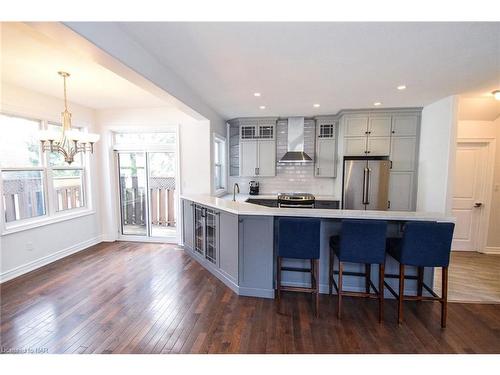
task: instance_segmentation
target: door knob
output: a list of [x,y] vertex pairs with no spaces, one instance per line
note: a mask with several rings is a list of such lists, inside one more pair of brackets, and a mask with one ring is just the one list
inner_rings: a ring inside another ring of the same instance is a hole
[[478,208],[482,206],[482,203],[480,202],[476,202],[474,205],[475,208]]

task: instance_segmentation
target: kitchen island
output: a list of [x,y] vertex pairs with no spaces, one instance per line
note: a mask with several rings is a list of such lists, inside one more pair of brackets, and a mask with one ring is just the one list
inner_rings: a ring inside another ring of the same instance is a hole
[[[304,217],[312,217],[321,219],[320,246],[320,293],[328,293],[329,237],[339,233],[342,219],[388,220],[388,236],[401,236],[401,226],[408,221],[427,221],[454,222],[453,218],[437,213],[420,212],[374,211],[310,208],[286,208],[268,207],[245,202],[250,197],[239,194],[233,202],[231,194],[220,198],[207,195],[181,195],[183,222],[183,243],[185,251],[239,295],[270,298],[274,298],[275,276],[275,219],[283,216]],[[295,286],[307,286],[310,278],[308,274],[285,272],[282,277],[283,284]],[[363,291],[365,286],[364,279],[346,276],[344,282],[344,290]],[[398,263],[387,255],[386,266],[386,274],[398,274]],[[424,280],[428,286],[433,286],[433,270],[425,269]],[[364,265],[346,264],[345,271],[364,272]],[[404,285],[407,293],[416,292],[416,281],[410,280]],[[307,264],[300,260],[287,260],[283,265],[303,267]],[[378,266],[372,269],[372,280],[378,280]],[[408,268],[407,275],[416,275],[416,269]],[[386,279],[392,287],[396,287],[396,280]],[[316,200],[332,200],[332,197],[320,197]],[[263,200],[267,196],[258,196]],[[386,297],[392,297],[386,292]]]

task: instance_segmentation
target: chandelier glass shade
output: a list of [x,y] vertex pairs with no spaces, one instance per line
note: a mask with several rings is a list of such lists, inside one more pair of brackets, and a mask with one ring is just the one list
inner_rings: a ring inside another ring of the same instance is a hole
[[85,153],[88,152],[93,153],[94,149],[94,144],[98,141],[100,136],[98,134],[83,132],[72,128],[71,123],[71,114],[68,110],[67,103],[66,78],[70,76],[70,74],[65,72],[58,72],[59,75],[63,77],[64,83],[64,102],[65,108],[61,115],[62,125],[62,131],[50,130],[40,130],[39,138],[42,147],[42,151],[57,152],[63,155],[66,163],[71,164],[74,160],[75,155],[79,152]]

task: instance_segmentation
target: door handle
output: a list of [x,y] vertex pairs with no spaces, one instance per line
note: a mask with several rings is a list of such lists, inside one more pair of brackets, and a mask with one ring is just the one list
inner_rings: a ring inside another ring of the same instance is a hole
[[478,208],[482,207],[483,203],[481,202],[476,202],[474,205],[475,208]]
[[371,170],[370,168],[366,168],[367,170],[366,187],[366,194],[365,192],[366,199],[366,203],[364,204],[370,204],[369,200],[369,196],[370,180],[370,174]]
[[368,191],[368,179],[369,179],[368,175],[369,171],[367,167],[364,168],[363,177],[363,192],[362,203],[364,204],[368,204],[368,197],[367,199]]

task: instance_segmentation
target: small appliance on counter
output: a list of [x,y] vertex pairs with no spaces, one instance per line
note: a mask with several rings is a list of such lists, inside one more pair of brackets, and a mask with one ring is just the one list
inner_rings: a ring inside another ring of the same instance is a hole
[[250,181],[249,184],[250,185],[249,190],[249,194],[252,195],[259,195],[259,182],[257,181]]

